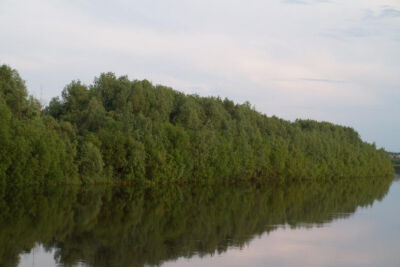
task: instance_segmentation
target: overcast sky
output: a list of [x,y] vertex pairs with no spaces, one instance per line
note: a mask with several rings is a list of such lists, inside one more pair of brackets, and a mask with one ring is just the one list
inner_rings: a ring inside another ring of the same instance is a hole
[[391,151],[400,151],[400,1],[396,0],[246,0],[129,1],[83,0],[40,0],[0,0],[0,64],[7,64],[17,69],[26,81],[30,93],[47,102],[53,97],[59,95],[66,84],[77,78],[89,85],[101,72],[113,71],[118,75],[127,75],[132,79],[147,79],[157,84],[167,85],[184,92],[226,97],[238,102],[250,101],[261,112],[291,120],[302,118],[329,121],[355,128],[363,139]]

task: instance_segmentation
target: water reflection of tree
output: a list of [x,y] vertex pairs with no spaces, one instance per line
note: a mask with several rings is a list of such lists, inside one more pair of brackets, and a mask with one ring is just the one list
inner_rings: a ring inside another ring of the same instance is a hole
[[295,184],[288,186],[256,185],[229,185],[185,187],[164,187],[157,189],[107,187],[39,189],[35,188],[13,189],[5,191],[0,200],[0,266],[17,266],[19,253],[30,251],[39,242],[47,249],[56,248],[55,258],[65,266],[72,266],[82,261],[91,266],[129,266],[158,265],[165,261],[182,256],[205,255],[224,252],[231,246],[241,247],[258,235],[275,230],[280,224],[295,228],[316,226],[353,213],[358,207],[372,204],[374,200],[382,198],[388,190],[391,179],[361,179],[356,181],[327,184]]

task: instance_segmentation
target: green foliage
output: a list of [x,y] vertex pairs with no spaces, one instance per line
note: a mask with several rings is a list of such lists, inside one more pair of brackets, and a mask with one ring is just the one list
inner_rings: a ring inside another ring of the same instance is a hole
[[79,169],[80,173],[82,177],[90,179],[89,181],[94,179],[101,175],[103,170],[103,162],[102,157],[100,151],[96,146],[89,142],[86,142],[82,144],[79,155],[80,156]]
[[39,102],[31,97],[27,97],[27,92],[23,81],[15,70],[4,65],[0,67],[0,179],[0,183],[14,184],[29,183],[57,183],[76,182],[76,178],[77,174],[75,160],[76,155],[74,142],[66,135],[67,133],[61,125],[65,125],[65,123],[59,123],[53,117],[47,116],[41,116],[40,106]]
[[324,122],[301,120],[291,122],[261,114],[252,108],[250,103],[236,104],[227,99],[186,95],[163,86],[153,86],[149,81],[131,81],[125,76],[117,77],[112,73],[101,74],[89,87],[76,80],[65,87],[60,98],[54,98],[43,111],[38,102],[27,95],[25,85],[15,70],[3,65],[0,69],[0,122],[3,127],[0,131],[1,143],[0,181],[15,182],[77,182],[76,177],[85,182],[103,181],[158,182],[209,182],[227,179],[231,180],[254,179],[280,181],[329,180],[354,177],[379,176],[393,173],[393,168],[385,151],[376,149],[375,145],[363,142],[353,129]]

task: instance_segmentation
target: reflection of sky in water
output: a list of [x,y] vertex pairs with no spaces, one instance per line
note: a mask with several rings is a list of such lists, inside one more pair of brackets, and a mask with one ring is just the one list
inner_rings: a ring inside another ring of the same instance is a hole
[[[189,259],[181,258],[175,261],[166,262],[163,266],[297,266],[400,266],[400,258],[398,251],[400,244],[400,215],[397,211],[400,204],[400,183],[396,181],[383,201],[374,203],[373,207],[365,208],[359,208],[356,213],[345,219],[339,219],[319,227],[292,229],[285,227],[257,237],[241,249],[237,248],[231,248],[226,253],[210,255],[201,258],[196,256]],[[30,253],[21,255],[20,266],[56,266],[53,257],[53,251],[46,252],[40,245]]]
[[[62,266],[62,265],[56,263],[54,256],[55,251],[54,249],[47,251],[46,250],[43,246],[39,245],[29,253],[20,255],[20,262],[19,267],[31,267],[35,266],[39,267],[43,267]],[[87,265],[83,264],[75,265],[75,267],[83,267]]]
[[232,249],[225,253],[201,258],[195,257],[188,259],[181,258],[167,263],[163,266],[292,266],[400,266],[400,256],[398,250],[400,246],[400,215],[397,211],[400,204],[400,182],[395,182],[383,202],[376,202],[372,208],[360,208],[354,215],[347,219],[340,219],[318,228],[304,229],[280,229],[255,239],[242,249]]

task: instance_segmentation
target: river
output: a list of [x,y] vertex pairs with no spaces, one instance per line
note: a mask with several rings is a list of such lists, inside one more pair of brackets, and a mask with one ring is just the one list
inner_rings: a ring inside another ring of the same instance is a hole
[[366,180],[348,183],[316,184],[299,184],[290,186],[252,185],[230,185],[162,188],[157,190],[131,188],[105,187],[39,189],[21,189],[5,193],[0,205],[2,213],[0,219],[0,266],[162,266],[367,266],[400,266],[400,258],[398,250],[400,246],[400,182],[395,181],[370,183]]

